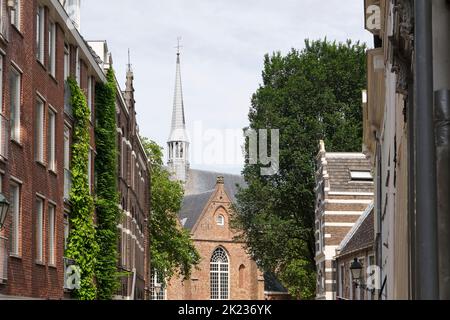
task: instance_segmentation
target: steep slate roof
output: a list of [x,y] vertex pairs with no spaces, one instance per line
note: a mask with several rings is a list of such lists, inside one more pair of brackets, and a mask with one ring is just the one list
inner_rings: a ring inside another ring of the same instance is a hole
[[224,177],[224,187],[227,194],[230,198],[232,202],[236,201],[235,196],[238,190],[237,184],[242,187],[246,186],[243,177],[238,175],[226,174],[215,172],[190,169],[188,175],[188,179],[185,186],[185,196],[183,200],[182,207],[178,215],[181,223],[184,228],[191,230],[195,225],[207,203],[210,198],[214,193],[217,181],[217,177],[222,176]]
[[350,231],[345,239],[341,242],[339,256],[345,255],[349,253],[363,249],[372,246],[374,243],[374,207],[372,203],[360,218],[355,224],[351,231]]
[[330,187],[331,191],[336,190],[350,192],[373,192],[373,183],[369,182],[355,182],[351,181],[350,170],[371,171],[370,159],[369,161],[363,153],[331,153],[327,152],[325,157],[327,162],[327,170],[329,177]]

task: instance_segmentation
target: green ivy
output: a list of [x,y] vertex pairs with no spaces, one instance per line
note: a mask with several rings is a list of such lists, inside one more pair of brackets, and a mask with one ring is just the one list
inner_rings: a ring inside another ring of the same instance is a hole
[[74,119],[71,170],[72,176],[72,185],[70,195],[71,210],[70,219],[71,231],[69,235],[66,253],[67,257],[74,260],[80,269],[81,279],[80,288],[74,291],[75,297],[81,300],[91,300],[95,299],[97,295],[96,284],[94,279],[96,262],[99,251],[99,247],[96,240],[96,232],[94,224],[94,202],[89,190],[88,177],[88,157],[90,150],[90,136],[89,132],[90,124],[90,112],[86,102],[86,98],[77,83],[73,78],[69,78],[68,81],[71,92],[71,103]]
[[119,276],[117,270],[117,266],[118,254],[117,250],[118,234],[117,226],[120,216],[120,212],[118,206],[119,200],[117,184],[118,175],[117,168],[117,158],[118,152],[117,148],[116,113],[115,101],[116,97],[116,89],[114,71],[110,68],[107,73],[107,83],[98,83],[96,86],[96,96],[95,100],[96,112],[96,124],[95,133],[97,154],[95,164],[97,197],[96,201],[97,227],[96,240],[100,248],[96,266],[96,275],[98,291],[97,298],[103,300],[110,300],[119,287]]

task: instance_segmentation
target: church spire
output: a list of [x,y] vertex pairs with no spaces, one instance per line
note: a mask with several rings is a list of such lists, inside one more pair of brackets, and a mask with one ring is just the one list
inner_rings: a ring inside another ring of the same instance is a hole
[[189,146],[189,141],[186,129],[186,125],[185,116],[183,96],[181,76],[180,55],[180,38],[178,38],[177,52],[176,69],[175,89],[174,96],[172,116],[171,130],[168,142],[169,156],[168,165],[175,179],[184,182],[187,180],[187,173],[189,166],[188,156]]

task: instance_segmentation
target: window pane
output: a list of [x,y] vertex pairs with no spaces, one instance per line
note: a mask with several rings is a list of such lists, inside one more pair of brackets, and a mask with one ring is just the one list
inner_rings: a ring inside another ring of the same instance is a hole
[[36,259],[39,263],[43,261],[43,200],[41,199],[37,199],[36,202]]
[[40,100],[38,99],[36,106],[35,130],[35,158],[36,160],[41,162],[42,164],[44,161],[44,151],[43,153],[44,147],[44,103]]
[[49,264],[54,265],[55,263],[55,208],[53,205],[49,205],[48,212],[48,231],[49,229],[48,238],[48,254]]
[[12,219],[11,232],[11,253],[15,255],[20,255],[20,232],[21,228],[20,205],[20,188],[17,184],[12,184],[10,188],[11,200],[11,205],[10,210]]
[[10,118],[11,134],[11,138],[17,141],[20,141],[20,113],[21,91],[20,85],[21,81],[21,77],[19,73],[15,69],[11,68],[10,77]]
[[55,134],[56,130],[56,116],[55,112],[52,111],[54,110],[49,109],[48,114],[48,161],[49,169],[55,171],[56,169],[56,159],[55,155],[56,149],[55,151],[56,145],[56,138]]

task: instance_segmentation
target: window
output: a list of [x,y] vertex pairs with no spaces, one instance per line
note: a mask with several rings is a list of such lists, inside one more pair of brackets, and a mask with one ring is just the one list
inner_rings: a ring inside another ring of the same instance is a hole
[[11,68],[10,75],[10,117],[11,139],[20,142],[20,120],[21,110],[20,112],[21,104],[21,75],[15,68]]
[[11,202],[10,213],[12,218],[11,233],[11,255],[19,256],[21,252],[20,248],[21,240],[21,216],[20,185],[13,183],[10,187],[10,194]]
[[48,207],[48,264],[53,266],[54,264],[55,266],[55,213],[56,209],[54,205],[50,204]]
[[92,193],[92,150],[90,147],[88,155],[88,180],[89,192]]
[[153,270],[152,275],[150,291],[150,296],[151,300],[165,300],[166,298],[166,291],[163,279],[162,278],[161,274],[157,274],[159,273]]
[[48,47],[49,53],[49,62],[48,60],[50,74],[54,77],[56,76],[56,24],[52,22],[50,22],[49,27],[49,43]]
[[244,265],[241,265],[239,268],[239,288],[244,288],[245,284],[245,269],[246,269]]
[[70,160],[70,130],[66,125],[64,128],[64,197],[65,199],[69,199],[70,195],[71,183]]
[[87,99],[87,102],[90,113],[91,119],[90,117],[91,121],[93,118],[92,107],[93,97],[92,86],[93,88],[93,83],[92,79],[93,79],[90,75],[88,78]]
[[79,56],[79,50],[77,47],[76,52],[76,80],[79,86],[81,86],[81,62]]
[[20,29],[20,0],[13,0],[13,5],[10,10],[11,16],[11,24],[15,26],[18,29]]
[[220,214],[219,214],[216,219],[217,225],[222,226],[224,226],[225,222],[224,216]]
[[64,80],[66,80],[69,78],[70,74],[70,48],[68,44],[65,44],[64,49]]
[[44,225],[43,219],[44,211],[44,203],[43,199],[37,197],[36,202],[36,235],[36,262],[41,263],[43,262],[43,239],[44,229],[43,231]]
[[44,41],[45,41],[44,37],[45,33],[44,28],[45,30],[45,24],[44,7],[40,6],[39,6],[37,10],[36,21],[36,57],[43,65],[44,61]]
[[210,295],[212,300],[229,300],[229,269],[228,256],[223,248],[217,248],[214,252],[211,259],[210,264]]
[[44,102],[40,99],[38,98],[36,103],[35,126],[35,160],[41,163],[44,163]]
[[48,143],[47,147],[48,149],[48,162],[49,170],[56,171],[56,113],[52,110],[54,109],[49,108],[48,111],[48,131],[47,135],[48,139]]
[[370,171],[356,170],[351,170],[350,172],[350,176],[352,181],[371,181],[373,180],[372,175]]
[[68,249],[67,248],[68,240],[70,231],[69,218],[69,214],[66,212],[65,211],[64,218],[64,223],[63,221],[64,227],[64,250]]

